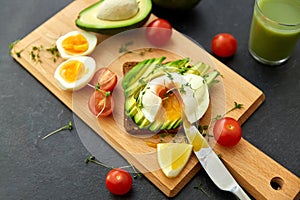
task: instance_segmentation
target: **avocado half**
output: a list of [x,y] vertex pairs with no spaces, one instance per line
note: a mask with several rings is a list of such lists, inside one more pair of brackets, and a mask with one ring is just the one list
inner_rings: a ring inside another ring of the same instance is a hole
[[124,31],[131,29],[140,27],[146,23],[149,18],[151,14],[152,6],[152,0],[137,0],[139,7],[138,13],[134,16],[128,19],[115,21],[109,20],[102,20],[97,17],[98,12],[99,8],[104,1],[105,0],[101,0],[86,8],[80,12],[75,22],[76,26],[83,30],[88,31],[109,35],[115,34]]

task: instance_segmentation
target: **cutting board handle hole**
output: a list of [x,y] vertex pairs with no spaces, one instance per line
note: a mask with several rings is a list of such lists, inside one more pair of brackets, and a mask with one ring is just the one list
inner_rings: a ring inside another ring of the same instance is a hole
[[275,177],[271,179],[270,184],[271,186],[274,190],[278,190],[282,189],[284,182],[282,178],[279,177]]

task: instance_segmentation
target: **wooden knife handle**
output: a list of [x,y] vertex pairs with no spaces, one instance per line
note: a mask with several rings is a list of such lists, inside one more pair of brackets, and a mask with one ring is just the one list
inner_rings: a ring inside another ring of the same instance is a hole
[[226,148],[216,144],[215,149],[216,153],[220,153],[222,155],[221,159],[237,181],[244,189],[256,199],[281,200],[289,199],[300,200],[300,179],[295,175],[279,164],[248,142],[242,138],[240,142],[235,147],[231,148]]

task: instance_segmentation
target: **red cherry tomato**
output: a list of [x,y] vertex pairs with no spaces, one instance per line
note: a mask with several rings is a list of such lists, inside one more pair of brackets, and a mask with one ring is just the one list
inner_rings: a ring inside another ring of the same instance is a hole
[[147,25],[146,32],[146,37],[149,42],[153,45],[158,46],[162,46],[166,44],[170,40],[172,33],[172,27],[170,23],[168,21],[164,19],[159,18],[154,20]]
[[216,122],[213,129],[214,136],[218,144],[222,145],[223,146],[230,147],[234,146],[240,141],[242,134],[242,129],[239,123],[234,119],[229,117],[225,117],[218,120]]
[[97,70],[92,79],[89,83],[95,86],[98,84],[99,84],[101,90],[110,91],[112,92],[117,83],[117,81],[118,79],[116,74],[108,68],[99,68],[101,69]]
[[226,33],[222,33],[218,34],[213,38],[211,47],[214,54],[220,57],[229,57],[234,55],[237,49],[237,41],[233,35]]
[[121,169],[113,169],[107,174],[106,179],[106,186],[108,190],[112,193],[116,195],[123,195],[130,191],[130,190],[132,186],[132,178],[130,174],[126,171]]
[[98,117],[105,117],[111,114],[113,110],[113,101],[111,93],[108,90],[108,92],[101,90],[95,90],[91,96],[90,97],[88,102],[88,106],[91,113]]

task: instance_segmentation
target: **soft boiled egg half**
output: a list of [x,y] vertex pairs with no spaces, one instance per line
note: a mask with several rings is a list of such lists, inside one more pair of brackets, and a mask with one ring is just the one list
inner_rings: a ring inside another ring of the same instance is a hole
[[73,31],[64,35],[57,39],[56,44],[58,50],[62,58],[67,59],[76,56],[89,55],[95,48],[97,44],[97,38],[94,34],[82,31]]
[[170,74],[158,77],[150,81],[140,93],[139,97],[141,101],[142,107],[142,111],[145,117],[151,122],[158,120],[169,121],[173,121],[181,118],[181,106],[180,102],[176,96],[172,91],[175,86],[181,94],[182,100],[184,104],[184,111],[189,121],[193,123],[200,119],[205,113],[208,108],[209,104],[209,92],[208,87],[204,79],[200,76],[192,74],[186,74],[182,75],[177,73],[170,73]]
[[54,74],[54,77],[61,89],[66,90],[74,90],[72,91],[78,90],[86,86],[88,83],[92,78],[95,72],[96,68],[96,64],[95,60],[91,57],[85,56],[78,56],[69,59],[60,64],[57,68]]

